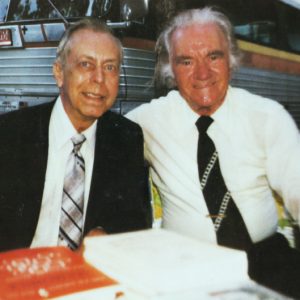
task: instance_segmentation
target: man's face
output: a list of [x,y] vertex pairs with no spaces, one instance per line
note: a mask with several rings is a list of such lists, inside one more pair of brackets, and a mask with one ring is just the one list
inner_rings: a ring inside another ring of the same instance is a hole
[[224,101],[230,78],[229,56],[228,45],[226,40],[220,29],[214,24],[206,24],[202,25],[194,24],[177,30],[171,35],[171,43],[170,56],[172,69],[174,73],[176,82],[180,93],[194,111],[201,115],[210,115],[217,110]]
[[97,32],[87,29],[82,29],[75,33],[67,44],[68,50],[63,67],[59,62],[55,64],[53,69],[56,80],[59,87],[64,108],[74,126],[79,132],[89,127],[92,123],[112,106],[118,94],[120,55],[119,48],[114,40],[109,34]]

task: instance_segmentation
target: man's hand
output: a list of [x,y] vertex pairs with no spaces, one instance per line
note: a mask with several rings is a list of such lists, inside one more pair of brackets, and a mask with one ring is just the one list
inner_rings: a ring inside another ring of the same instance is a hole
[[[84,238],[89,237],[102,236],[108,234],[102,229],[104,228],[98,227],[97,228],[90,230],[87,235],[86,234]],[[79,255],[83,255],[84,249],[84,245],[83,240],[80,246],[76,251],[76,253],[81,254]]]

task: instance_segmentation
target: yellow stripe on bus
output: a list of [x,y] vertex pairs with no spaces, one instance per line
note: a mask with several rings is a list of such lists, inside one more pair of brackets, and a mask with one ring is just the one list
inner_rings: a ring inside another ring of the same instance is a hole
[[238,40],[238,45],[241,50],[247,51],[259,54],[261,54],[274,57],[292,61],[299,62],[300,62],[300,55],[295,54],[284,51],[271,48],[248,42],[240,40]]

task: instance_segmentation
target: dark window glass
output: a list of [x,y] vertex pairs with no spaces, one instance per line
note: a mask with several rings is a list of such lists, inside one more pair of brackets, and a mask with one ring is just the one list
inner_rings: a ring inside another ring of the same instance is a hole
[[232,19],[237,37],[241,38],[257,43],[265,45],[274,47],[277,45],[278,37],[278,30],[279,26],[276,5],[274,0],[266,0],[262,1],[246,1],[239,4],[244,8],[242,13],[234,7],[230,11],[231,19]]
[[289,47],[292,51],[300,52],[300,11],[287,6],[286,7],[284,11],[283,9],[283,14],[284,14],[283,18],[286,20],[285,25],[285,31],[287,39],[287,43]]
[[[110,11],[113,5],[113,1],[109,0],[52,0],[53,3],[62,15],[66,18],[74,18],[79,17],[90,16],[99,17],[107,15]],[[47,0],[15,0],[11,1],[8,18],[9,21],[29,20],[38,19],[48,19],[59,18],[59,14],[57,12],[50,4]]]
[[156,39],[165,22],[180,10],[194,8],[200,8],[206,6],[212,6],[217,7],[226,14],[234,25],[235,33],[238,38],[270,47],[289,51],[300,52],[300,10],[297,9],[278,0],[184,0],[151,0],[149,4],[149,13],[145,20],[145,24],[140,25],[136,24],[130,29],[130,33],[138,37],[145,38]]
[[207,0],[199,1],[195,0],[186,1],[186,8],[197,8],[205,6],[213,6],[218,8],[226,14],[234,25],[236,35],[241,38],[258,43],[268,45],[275,46],[277,42],[277,37],[278,23],[276,3],[278,1],[272,0]]

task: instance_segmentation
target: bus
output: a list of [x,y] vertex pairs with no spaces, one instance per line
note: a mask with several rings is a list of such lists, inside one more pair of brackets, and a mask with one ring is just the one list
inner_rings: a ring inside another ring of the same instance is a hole
[[191,8],[197,8],[209,5],[217,7],[227,14],[234,25],[235,32],[243,57],[240,69],[232,75],[231,85],[245,88],[254,93],[277,100],[284,105],[294,118],[298,126],[300,126],[300,8],[299,0],[207,0],[94,0],[0,0],[0,113],[54,99],[59,94],[52,75],[52,64],[54,60],[56,47],[66,27],[70,23],[87,16],[100,18],[107,22],[123,42],[125,55],[121,73],[120,89],[117,101],[113,109],[123,114],[140,104],[163,94],[164,89],[153,81],[155,62],[154,48],[156,39],[165,22],[180,10]]
[[217,7],[227,15],[233,24],[236,37],[242,53],[241,67],[237,72],[233,74],[231,83],[232,85],[244,88],[252,92],[281,102],[294,118],[299,128],[300,125],[300,7],[300,0],[193,0],[177,1],[170,1],[151,1],[152,5],[150,5],[147,22],[138,29],[141,31],[131,29],[138,36],[147,36],[151,39],[155,39],[158,33],[168,19],[179,11],[190,8],[200,8],[206,6]]
[[[34,105],[53,100],[57,97],[58,91],[52,73],[52,65],[54,61],[58,43],[68,25],[84,17],[93,17],[103,19],[116,33],[122,41],[127,35],[128,29],[135,23],[142,22],[148,11],[148,1],[142,0],[87,0],[79,1],[67,0],[63,1],[47,0],[0,0],[0,113],[4,113],[12,110]],[[148,51],[142,47],[138,48],[124,46],[124,59],[121,70],[120,86],[118,98],[113,108],[116,112],[123,113],[136,105],[141,101],[148,101],[154,96],[154,88],[151,80],[154,71],[155,57],[153,51]]]

